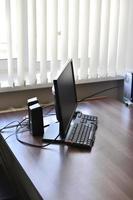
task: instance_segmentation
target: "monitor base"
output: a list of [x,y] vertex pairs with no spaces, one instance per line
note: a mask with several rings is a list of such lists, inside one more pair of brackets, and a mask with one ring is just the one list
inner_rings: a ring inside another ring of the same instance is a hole
[[[59,123],[52,123],[52,125],[51,123],[45,132],[44,130],[44,133],[43,138],[42,138],[44,142],[51,142],[56,144],[57,142],[57,144],[62,143],[63,143],[63,141],[60,136],[58,136],[59,134]],[[55,139],[57,136],[59,137],[56,139]]]

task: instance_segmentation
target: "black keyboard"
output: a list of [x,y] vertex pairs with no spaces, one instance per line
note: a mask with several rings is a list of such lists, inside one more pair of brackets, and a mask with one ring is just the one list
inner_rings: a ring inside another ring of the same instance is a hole
[[78,123],[83,123],[87,124],[90,123],[88,124],[93,123],[97,126],[98,121],[98,117],[97,116],[82,114],[84,113],[79,112],[76,117],[75,122]]
[[71,126],[69,130],[66,138],[65,141],[67,144],[79,147],[86,148],[92,148],[93,145],[95,140],[95,134],[97,127],[97,122],[98,118],[95,116],[85,115],[81,113],[80,115],[79,112],[75,120],[73,125]]

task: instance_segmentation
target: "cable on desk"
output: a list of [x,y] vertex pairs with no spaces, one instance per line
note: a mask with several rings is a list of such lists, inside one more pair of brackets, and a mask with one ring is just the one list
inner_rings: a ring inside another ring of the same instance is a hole
[[[17,127],[18,127],[20,124],[22,128],[23,126],[22,127],[23,123],[26,119],[27,118],[23,119],[23,120],[19,122],[19,121],[13,121],[7,124],[7,125],[0,129],[0,132],[1,134],[4,129],[9,129]],[[3,140],[6,140],[10,137],[16,133],[13,133],[9,135]],[[17,122],[17,124],[15,125],[10,126],[10,124],[16,123]],[[26,125],[28,124],[24,124],[24,126]]]
[[[19,121],[16,120],[9,123],[0,129],[0,134],[4,129],[14,128],[17,127],[19,124],[23,123],[27,118],[23,119],[22,121],[19,122]],[[11,124],[13,124],[13,123],[18,123],[14,125],[11,125]],[[11,125],[11,126],[10,126]]]
[[[43,109],[48,108],[50,109],[48,110],[46,110],[46,115],[45,113],[46,117],[51,111],[52,110],[54,109],[54,104],[55,106],[54,102],[53,104],[45,106],[43,106]],[[45,111],[45,110],[44,109],[44,111]]]
[[88,99],[89,101],[90,98],[102,93],[106,92],[106,91],[118,88],[121,88],[123,86],[114,86],[116,87],[111,87],[97,92],[93,94],[83,98],[77,101],[77,102],[81,102],[87,100]]
[[0,129],[0,134],[4,129],[13,128],[15,127],[19,124],[14,125],[10,126],[12,124],[17,122],[18,123],[18,121],[13,121],[9,123]]
[[54,105],[53,101],[52,103],[45,105],[47,104],[43,105],[45,104],[42,104],[43,108],[46,108],[54,106]]
[[[19,131],[18,133],[19,130],[17,126],[16,128],[16,132],[15,133],[17,141],[27,146],[38,148],[44,148],[54,143],[55,140],[56,141],[59,136],[59,134],[55,137],[54,141],[50,142],[44,145],[37,145],[33,144],[20,140],[18,135]],[[47,125],[46,124],[46,126],[47,126]]]
[[[5,138],[3,139],[6,140],[10,137],[16,134],[14,133],[13,133],[9,135]],[[29,131],[29,127],[27,130],[22,130],[24,131],[19,132],[19,134],[22,133]],[[23,128],[23,127],[22,126],[22,128]]]
[[14,135],[16,133],[13,133],[9,135],[5,138],[3,139],[6,140],[10,137]]
[[43,116],[46,117],[47,117],[56,115],[55,111],[54,113],[50,113],[46,115]]
[[[17,141],[25,145],[32,147],[40,148],[44,148],[51,144],[53,144],[59,136],[59,134],[55,137],[54,141],[48,143],[44,145],[37,145],[33,144],[20,140],[18,134],[22,133],[23,131],[24,133],[24,130],[20,132],[18,132],[20,129],[25,127],[29,124],[27,124],[23,126],[23,122],[28,118],[23,119],[23,120],[19,122],[20,121],[13,121],[9,123],[2,128],[0,130],[0,134],[4,129],[11,128],[15,128],[16,126],[16,130],[15,133],[13,133],[7,136],[4,140],[8,140],[7,139],[15,134]],[[12,126],[10,126],[11,124],[16,123],[16,122],[18,123]],[[44,128],[49,126],[49,124],[48,124],[44,126]]]

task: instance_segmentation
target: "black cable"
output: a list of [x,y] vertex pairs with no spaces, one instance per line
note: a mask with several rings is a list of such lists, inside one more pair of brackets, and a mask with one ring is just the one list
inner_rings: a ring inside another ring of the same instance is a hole
[[47,124],[47,125],[42,126],[45,128],[49,126],[51,124]]
[[47,117],[52,116],[57,114],[55,113],[50,113],[45,115],[43,116],[45,117]]
[[[3,139],[6,140],[10,137],[16,134],[14,133],[13,133],[9,135],[5,138]],[[29,129],[25,130],[22,131],[18,133],[20,134],[21,133],[23,133],[29,131]],[[22,126],[22,128],[23,128],[23,127]]]
[[26,142],[19,139],[18,135],[19,131],[18,133],[19,130],[17,128],[18,128],[17,126],[16,131],[15,133],[17,141],[23,144],[24,145],[37,148],[44,148],[54,143],[55,140],[56,142],[56,140],[59,136],[59,134],[55,137],[53,141],[48,143],[44,145],[37,145]]
[[97,92],[93,94],[83,98],[77,101],[77,102],[81,102],[93,97],[97,95],[107,91],[110,90],[118,88],[121,88],[123,86],[118,86],[120,87],[116,86],[114,87],[108,88]]
[[[17,126],[19,126],[17,125],[21,122],[18,121],[13,121],[9,123],[2,128],[0,130],[0,134],[4,129],[11,128],[15,128]],[[10,124],[16,123],[17,122],[18,124],[10,126]]]
[[0,129],[0,134],[4,129],[16,127],[17,125],[8,126],[11,124],[18,122],[19,121],[13,121],[9,123]]
[[[32,147],[40,148],[44,148],[51,144],[53,144],[59,136],[59,134],[55,137],[53,141],[48,143],[44,145],[37,145],[33,144],[20,140],[18,134],[22,133],[23,132],[25,131],[18,132],[20,128],[24,128],[26,126],[22,126],[24,121],[28,118],[26,118],[24,119],[23,120],[19,122],[20,121],[13,121],[8,124],[2,128],[0,130],[0,134],[4,129],[9,128],[15,128],[16,126],[16,130],[15,133],[13,133],[7,136],[4,140],[8,140],[7,139],[15,134],[16,136],[17,141],[25,145]],[[18,124],[12,126],[12,127],[8,125],[15,123],[17,122]],[[50,124],[46,125],[43,127],[48,127],[49,125]]]
[[47,108],[50,107],[50,109],[45,111],[47,112],[43,114],[46,116],[54,115],[50,112],[54,109],[54,104],[51,105],[42,107],[44,108],[44,112],[46,107]]
[[5,138],[3,139],[6,140],[10,137],[14,135],[16,133],[13,133],[9,135]]
[[[26,120],[26,118],[24,119],[23,120],[19,122],[20,121],[13,121],[8,124],[2,128],[0,129],[0,133],[5,129],[9,128],[13,128],[18,127],[21,123],[21,127],[22,127],[22,123]],[[3,139],[6,140],[10,137],[16,133],[13,133],[9,135],[5,138]],[[10,124],[15,123],[17,122],[18,124],[10,126]]]
[[45,118],[52,116],[56,116],[56,113],[50,113],[46,115],[45,113],[43,116]]
[[54,106],[54,103],[52,103],[52,104],[44,106],[42,107],[45,108],[46,108]]

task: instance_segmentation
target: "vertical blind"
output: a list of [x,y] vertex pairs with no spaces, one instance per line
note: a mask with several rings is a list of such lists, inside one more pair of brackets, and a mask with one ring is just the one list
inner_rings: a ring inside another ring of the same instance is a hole
[[[6,74],[5,79],[11,87],[19,84],[20,86],[28,84],[32,85],[40,83],[41,84],[46,84],[54,79],[62,68],[68,58],[73,58],[74,70],[76,80],[86,80],[91,78],[95,78],[122,75],[127,71],[133,70],[133,58],[132,54],[133,50],[133,0],[0,0],[0,3],[4,2],[2,7],[4,16],[0,22],[1,30],[5,32],[3,32],[6,46],[5,67]],[[2,29],[3,18],[5,23],[3,29]],[[0,35],[0,45],[2,44]],[[0,73],[2,67],[0,63]]]

